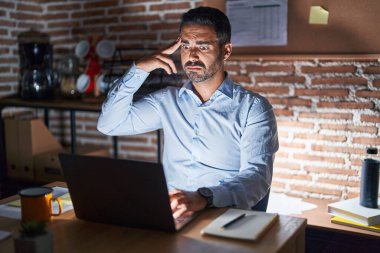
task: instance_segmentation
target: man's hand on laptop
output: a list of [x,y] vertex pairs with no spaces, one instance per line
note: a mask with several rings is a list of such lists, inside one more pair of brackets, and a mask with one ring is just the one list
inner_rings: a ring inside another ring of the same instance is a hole
[[205,208],[207,204],[207,201],[196,192],[186,191],[175,189],[171,191],[170,190],[169,194],[171,205],[171,207],[173,214],[174,219],[180,218],[184,218],[190,216],[195,212],[201,210]]

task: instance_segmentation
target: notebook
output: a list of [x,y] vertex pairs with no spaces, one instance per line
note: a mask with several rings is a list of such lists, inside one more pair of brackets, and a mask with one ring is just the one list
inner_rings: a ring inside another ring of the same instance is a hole
[[84,156],[69,154],[60,154],[59,157],[62,167],[64,177],[66,181],[77,218],[88,221],[139,228],[174,232],[180,229],[193,219],[195,216],[177,221],[173,219],[165,176],[163,168],[161,164],[90,156]]
[[[278,220],[278,214],[274,213],[268,213],[256,211],[236,209],[229,209],[222,214],[203,229],[201,232],[202,235],[211,235],[230,238],[254,241],[258,240],[262,236],[263,236],[268,229]],[[224,225],[229,224],[228,227]]]

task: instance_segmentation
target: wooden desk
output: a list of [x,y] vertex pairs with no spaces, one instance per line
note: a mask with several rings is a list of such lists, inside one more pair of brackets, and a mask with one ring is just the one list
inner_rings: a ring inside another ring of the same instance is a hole
[[[279,252],[285,253],[289,252],[304,253],[304,240],[306,224],[306,220],[301,218],[280,215],[279,220],[258,242],[250,242],[207,236],[201,236],[199,231],[226,209],[210,209],[201,214],[199,217],[178,233],[169,233],[123,227],[87,222],[76,219],[73,211],[69,211],[58,217],[52,219],[48,226],[52,232],[54,237],[54,253],[79,252],[161,252],[165,253],[176,252],[216,252],[221,253],[226,252],[230,253],[235,252],[243,253],[254,252],[266,253]],[[16,237],[20,221],[17,220],[0,217],[0,230],[12,231]],[[9,253],[13,252],[13,239],[9,238],[0,242],[0,253]],[[0,205],[18,197],[14,196],[9,198],[1,200]],[[52,186],[61,184],[54,183]]]
[[304,201],[317,205],[317,208],[304,212],[300,215],[293,215],[293,216],[307,219],[306,238],[306,252],[311,253],[341,253],[351,253],[380,252],[380,233],[365,230],[342,225],[331,223],[330,219],[332,216],[327,213],[327,204],[328,204],[334,201],[311,199],[304,199]]

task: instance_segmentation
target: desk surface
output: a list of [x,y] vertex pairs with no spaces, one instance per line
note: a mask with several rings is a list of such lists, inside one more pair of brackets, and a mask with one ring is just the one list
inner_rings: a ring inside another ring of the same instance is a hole
[[16,96],[11,96],[0,99],[0,107],[22,107],[39,108],[43,108],[63,110],[89,111],[94,112],[100,112],[102,102],[104,98],[95,98],[84,100],[86,99],[80,100],[73,100],[60,98],[50,99],[23,99],[15,95]]
[[365,230],[337,224],[331,223],[330,218],[331,220],[331,215],[327,213],[328,208],[327,207],[328,204],[336,201],[327,200],[311,199],[304,199],[304,201],[317,205],[317,208],[303,212],[302,214],[296,215],[291,215],[293,216],[307,219],[307,227],[314,228],[324,230],[324,229],[333,231],[341,233],[345,233],[358,235],[371,237],[375,237],[380,238],[380,233]]
[[[205,211],[195,220],[179,232],[174,234],[169,233],[123,227],[114,226],[83,221],[76,219],[73,211],[69,211],[58,217],[52,219],[49,225],[49,229],[53,232],[54,240],[54,253],[67,252],[168,252],[243,252],[263,252],[267,253],[276,252],[304,252],[304,235],[306,224],[306,219],[280,215],[279,222],[269,229],[259,241],[255,242],[251,242],[200,235],[201,228],[202,229],[226,209],[210,209]],[[20,221],[17,220],[0,217],[0,230],[12,231],[16,236]],[[13,240],[9,238],[0,242],[1,253],[13,252]],[[0,201],[0,205],[18,197],[14,196]],[[63,185],[55,183],[49,186],[58,185]]]

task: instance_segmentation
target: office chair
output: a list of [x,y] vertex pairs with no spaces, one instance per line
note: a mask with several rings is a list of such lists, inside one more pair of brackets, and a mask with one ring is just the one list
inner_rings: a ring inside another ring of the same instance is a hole
[[252,210],[257,211],[261,211],[266,212],[267,207],[270,193],[270,191],[269,189],[267,193],[264,197],[264,198],[259,201],[256,205],[251,208]]

